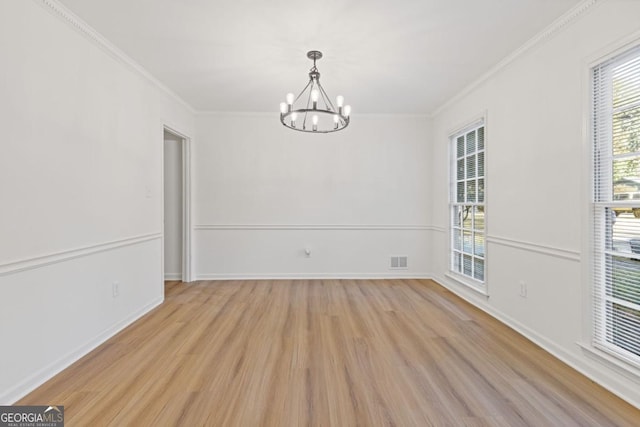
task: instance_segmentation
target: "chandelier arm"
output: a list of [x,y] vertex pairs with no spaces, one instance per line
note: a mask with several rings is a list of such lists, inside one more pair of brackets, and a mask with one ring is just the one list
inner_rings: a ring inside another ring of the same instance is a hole
[[306,106],[306,109],[303,122],[303,129],[306,129],[306,123],[309,107],[311,100],[311,94],[313,90],[313,80],[311,79],[308,85],[311,84],[311,88],[309,92],[308,98]]
[[322,99],[324,103],[326,109],[330,111],[334,111],[332,110],[334,109],[330,108],[330,102],[328,102],[328,97],[320,84],[318,83],[319,88],[320,86],[320,90],[319,92]]
[[292,105],[296,103],[298,100],[303,94],[309,86],[311,83],[312,81],[311,78],[305,87],[295,99]]
[[335,112],[336,110],[331,101],[329,97],[326,92],[318,80],[318,87],[319,87],[321,92],[325,98],[325,105],[331,107],[331,111],[333,111]]

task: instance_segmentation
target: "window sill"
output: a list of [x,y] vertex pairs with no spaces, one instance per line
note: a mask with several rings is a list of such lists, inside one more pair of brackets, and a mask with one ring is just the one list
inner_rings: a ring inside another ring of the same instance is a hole
[[453,272],[447,272],[444,276],[449,279],[454,281],[483,296],[487,298],[490,297],[486,289],[486,284],[483,284],[480,286],[472,281],[472,280],[461,275],[457,274]]
[[590,344],[578,342],[577,344],[587,356],[607,367],[615,370],[624,375],[631,375],[636,381],[640,381],[640,366],[622,359],[610,351],[596,347]]

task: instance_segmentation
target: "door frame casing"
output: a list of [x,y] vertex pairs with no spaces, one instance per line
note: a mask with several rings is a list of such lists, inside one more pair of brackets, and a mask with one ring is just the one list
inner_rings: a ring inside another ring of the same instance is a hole
[[165,160],[164,155],[164,132],[166,131],[176,136],[181,139],[182,165],[182,241],[181,249],[182,260],[182,282],[190,282],[193,280],[192,233],[192,203],[191,142],[191,138],[181,132],[176,130],[170,126],[163,124],[162,128],[163,134],[163,140],[161,176],[162,191],[161,204],[162,243],[161,254],[161,269],[162,285],[164,290],[164,279],[165,275],[164,266],[165,247],[164,224],[165,217],[164,206],[164,164]]

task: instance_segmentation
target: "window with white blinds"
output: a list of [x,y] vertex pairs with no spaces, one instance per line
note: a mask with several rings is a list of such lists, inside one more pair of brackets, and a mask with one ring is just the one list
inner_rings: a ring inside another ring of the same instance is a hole
[[594,345],[640,367],[640,47],[601,64],[593,69],[593,184],[593,290]]
[[471,278],[476,287],[484,289],[485,271],[485,132],[484,123],[479,123],[451,137],[451,145],[450,210],[451,264],[450,268],[454,272]]

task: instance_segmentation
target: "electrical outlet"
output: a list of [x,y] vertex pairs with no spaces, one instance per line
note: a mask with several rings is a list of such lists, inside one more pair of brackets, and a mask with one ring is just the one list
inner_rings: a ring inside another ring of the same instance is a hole
[[118,283],[117,281],[112,283],[112,294],[113,298],[115,298],[119,296],[119,281]]
[[524,298],[528,297],[527,296],[527,286],[525,282],[521,280],[519,283],[520,289],[520,296]]

